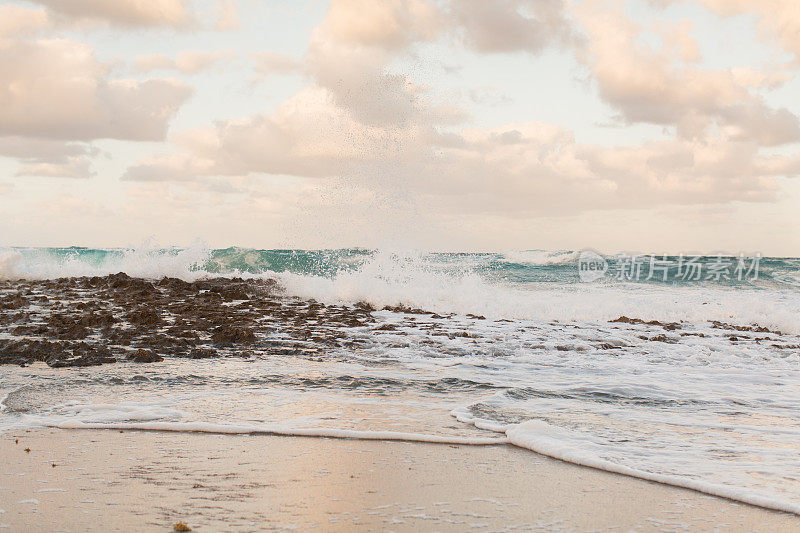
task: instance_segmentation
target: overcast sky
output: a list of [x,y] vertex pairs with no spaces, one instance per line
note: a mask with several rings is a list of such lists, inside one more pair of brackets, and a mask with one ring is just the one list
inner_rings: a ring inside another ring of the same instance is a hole
[[153,236],[160,245],[188,245],[198,238],[215,247],[406,247],[446,250],[573,249],[589,247],[609,252],[759,252],[800,256],[800,4],[795,0],[342,0],[331,1],[173,0],[39,0],[0,2],[0,245],[134,246]]

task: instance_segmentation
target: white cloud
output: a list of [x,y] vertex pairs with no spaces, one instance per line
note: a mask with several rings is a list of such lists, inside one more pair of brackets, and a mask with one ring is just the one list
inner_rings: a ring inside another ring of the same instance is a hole
[[[639,42],[640,28],[624,15],[618,2],[584,0],[577,13],[588,33],[588,41],[575,41],[562,2],[451,3],[449,10],[462,14],[449,28],[460,27],[468,44],[481,52],[524,51],[535,53],[552,44],[578,42],[578,54],[595,76],[602,98],[613,105],[625,122],[645,122],[675,127],[677,138],[631,146],[604,146],[576,142],[572,132],[559,126],[532,121],[489,129],[455,129],[466,116],[460,108],[438,101],[433,93],[407,75],[393,72],[388,65],[418,42],[432,40],[443,33],[442,11],[428,3],[396,1],[376,5],[353,0],[333,2],[325,20],[313,32],[303,70],[313,83],[269,114],[259,114],[173,135],[173,142],[181,152],[144,159],[126,171],[124,180],[198,182],[216,176],[287,175],[308,178],[352,177],[362,190],[378,191],[401,183],[418,197],[436,198],[430,205],[449,213],[575,213],[589,210],[681,204],[717,204],[735,201],[768,201],[776,198],[776,178],[793,173],[800,157],[763,155],[760,146],[796,141],[800,132],[797,118],[786,110],[769,108],[757,92],[760,87],[782,81],[776,74],[747,70],[705,70],[697,66],[700,54],[689,22],[662,23],[663,49],[653,49]],[[266,53],[259,56],[262,72],[300,69],[289,57]],[[523,37],[525,30],[542,25],[550,30],[534,37]],[[503,40],[489,41],[482,32]]]
[[434,40],[442,26],[441,15],[435,4],[428,0],[386,0],[379,2],[368,0],[332,0],[326,19],[318,30],[333,40],[346,45],[376,47],[388,49],[401,49],[416,41],[427,41]]
[[452,205],[455,212],[547,213],[551,214],[675,204],[718,204],[733,201],[774,201],[777,188],[775,178],[790,174],[800,162],[800,157],[763,157],[756,143],[717,138],[700,141],[678,140],[651,142],[629,147],[577,144],[569,131],[547,124],[525,122],[488,130],[466,130],[450,147],[439,150],[440,156],[419,165],[427,169],[419,178],[418,188],[440,195],[441,203]]
[[97,61],[90,46],[68,40],[43,40],[39,41],[0,41],[0,132],[11,135],[81,140],[104,138],[157,141],[163,140],[170,120],[192,92],[190,87],[180,81],[167,79],[151,79],[144,81],[109,79],[107,66]]
[[217,7],[218,13],[215,28],[220,31],[233,31],[238,29],[240,25],[239,14],[239,8],[237,0],[219,0]]
[[441,135],[429,127],[416,125],[386,133],[381,127],[368,127],[356,121],[326,98],[323,89],[302,93],[282,106],[275,115],[223,122],[214,127],[176,134],[176,142],[185,152],[143,161],[129,169],[124,179],[135,181],[195,181],[220,175],[283,174],[311,178],[350,176],[363,182],[363,187],[379,189],[397,181],[416,195],[435,197],[438,208],[451,212],[574,213],[589,210],[676,204],[711,204],[735,201],[768,201],[776,198],[775,178],[792,173],[800,163],[800,158],[760,156],[758,144],[719,137],[701,141],[675,140],[645,143],[634,147],[597,146],[576,143],[571,132],[557,126],[535,122],[508,125],[488,130],[469,129],[456,134]]
[[91,167],[91,161],[99,154],[99,150],[88,144],[82,143],[75,143],[53,140],[10,136],[0,138],[0,155],[18,160],[22,163],[15,174],[18,176],[29,175],[78,178],[88,178],[95,174]]
[[28,8],[13,4],[0,5],[0,38],[4,38],[35,33],[52,27],[52,22],[46,10],[41,8]]
[[432,124],[452,123],[462,121],[464,117],[460,110],[448,103],[435,103],[425,89],[406,74],[390,72],[388,65],[414,43],[435,39],[440,22],[439,13],[432,4],[423,0],[398,0],[382,3],[370,2],[366,0],[334,0],[324,21],[313,31],[306,60],[306,69],[318,86],[324,88],[337,106],[347,111],[353,119],[367,126],[404,128],[417,123]]
[[91,161],[82,157],[69,157],[64,163],[41,163],[23,164],[14,175],[19,176],[33,176],[54,177],[77,178],[89,178],[96,174],[91,167]]
[[520,51],[537,53],[550,46],[569,44],[574,38],[571,23],[568,18],[567,4],[562,0],[496,0],[489,2],[482,0],[456,0],[449,3],[450,12],[459,26],[459,31],[465,43],[479,52],[488,53],[502,53]]
[[184,27],[190,25],[193,19],[184,0],[115,0],[111,1],[103,0],[32,0],[46,6],[58,14],[79,19],[97,20],[124,26],[151,26]]
[[255,64],[255,72],[260,75],[277,74],[289,74],[301,72],[305,69],[302,61],[285,54],[276,53],[271,51],[259,51],[254,54]]
[[175,143],[188,151],[182,155],[170,155],[147,159],[128,170],[123,178],[129,180],[181,180],[204,175],[244,175],[252,173],[284,174],[311,177],[337,176],[350,165],[378,160],[385,154],[379,147],[385,136],[379,127],[366,127],[353,119],[348,112],[334,105],[327,91],[317,88],[305,90],[282,104],[274,115],[258,115],[238,120],[219,121],[216,126],[175,134]]
[[70,143],[58,140],[36,139],[14,136],[0,137],[0,156],[15,158],[36,160],[52,162],[64,160],[65,158],[91,154],[95,151],[90,145],[79,143]]
[[122,179],[128,181],[151,182],[182,181],[199,181],[212,170],[208,164],[203,162],[198,158],[186,153],[178,153],[145,158],[140,161],[133,167],[129,168]]
[[622,12],[623,3],[618,0],[585,0],[575,10],[590,38],[580,56],[588,65],[598,86],[601,98],[618,110],[622,119],[630,123],[642,122],[676,127],[680,136],[689,139],[702,139],[715,127],[720,128],[731,138],[754,141],[763,145],[776,145],[800,141],[800,120],[786,109],[771,109],[759,94],[752,90],[752,85],[743,84],[743,74],[730,70],[704,69],[682,63],[679,58],[695,60],[692,39],[680,24],[676,29],[680,36],[681,50],[677,58],[666,49],[656,50],[642,43],[639,39],[642,29]]
[[136,57],[134,61],[134,68],[140,72],[148,72],[154,70],[174,70],[186,74],[196,74],[209,69],[224,60],[230,59],[233,55],[231,51],[218,51],[214,52],[194,51],[184,51],[179,53],[174,59],[162,54],[145,55]]
[[468,46],[482,53],[498,53],[522,51],[537,53],[550,46],[569,44],[574,38],[568,15],[568,4],[563,0],[496,0],[489,2],[482,0],[453,0],[445,2],[426,0],[389,0],[378,2],[367,0],[333,0],[327,16],[319,30],[332,40],[345,45],[371,47],[398,51],[416,43],[434,41],[448,33],[455,33]]
[[[787,51],[794,54],[796,62],[800,62],[800,4],[795,0],[699,0],[701,4],[710,10],[722,16],[730,16],[751,13],[756,14],[759,18],[759,29],[764,36],[776,40]],[[681,0],[660,0],[662,2],[679,1]]]

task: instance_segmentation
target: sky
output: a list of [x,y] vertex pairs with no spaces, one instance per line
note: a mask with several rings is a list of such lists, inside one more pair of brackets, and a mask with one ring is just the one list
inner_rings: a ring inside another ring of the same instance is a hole
[[212,247],[301,248],[406,248],[452,251],[590,248],[606,252],[665,253],[756,253],[800,257],[800,4],[793,0],[344,0],[321,1],[185,0],[0,0],[0,246],[186,246],[198,241]]

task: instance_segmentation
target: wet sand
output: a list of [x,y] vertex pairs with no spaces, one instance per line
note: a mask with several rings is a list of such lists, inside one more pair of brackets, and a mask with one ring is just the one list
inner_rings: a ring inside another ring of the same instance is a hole
[[556,530],[669,531],[675,530],[784,531],[800,529],[800,518],[672,487],[665,486],[556,461],[513,446],[473,446],[269,436],[245,436],[53,429],[10,432],[0,435],[0,528],[16,531],[169,531],[180,520],[196,531],[251,531],[316,528],[326,531],[379,530],[408,531],[505,531]]

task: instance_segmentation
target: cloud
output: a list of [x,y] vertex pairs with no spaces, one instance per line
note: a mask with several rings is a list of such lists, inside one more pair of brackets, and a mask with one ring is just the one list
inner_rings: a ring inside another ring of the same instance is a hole
[[[358,164],[368,164],[386,160],[387,153],[383,146],[386,136],[382,128],[366,126],[353,119],[347,111],[334,104],[328,92],[321,88],[309,88],[285,102],[271,115],[259,115],[237,120],[220,121],[215,126],[179,133],[174,136],[174,143],[188,152],[146,159],[128,170],[122,179],[136,181],[185,180],[204,175],[221,175],[236,176],[254,173],[283,174],[307,177],[323,177],[337,175]],[[410,143],[417,130],[410,128],[402,132],[395,132]]]
[[52,27],[52,22],[46,10],[41,8],[35,9],[12,4],[0,5],[0,39],[35,33]]
[[663,41],[665,53],[672,57],[675,57],[686,63],[697,63],[701,58],[700,49],[699,44],[692,34],[695,30],[693,23],[687,19],[676,22],[664,22],[656,25],[654,29],[656,33],[660,35]]
[[[800,4],[795,0],[698,0],[701,4],[711,11],[721,16],[730,16],[753,13],[759,17],[758,27],[763,36],[774,39],[788,52],[794,54],[796,62],[800,62]],[[673,3],[686,0],[659,0],[661,4]]]
[[660,205],[722,204],[734,201],[773,201],[778,189],[775,179],[793,173],[800,162],[797,156],[762,156],[756,143],[716,137],[699,142],[679,139],[644,143],[634,146],[606,146],[576,143],[570,131],[552,125],[530,122],[483,130],[478,129],[466,130],[455,137],[450,145],[436,150],[437,155],[414,168],[425,168],[414,186],[438,197],[437,205],[449,205],[454,213],[485,212],[539,214],[572,214],[585,211],[648,207]]
[[237,0],[219,0],[217,5],[218,17],[214,28],[220,31],[230,31],[237,30],[240,24],[239,15],[239,8]]
[[442,26],[441,14],[433,2],[426,0],[387,0],[379,2],[368,0],[332,0],[327,16],[318,31],[333,40],[346,45],[376,47],[395,50],[407,47],[413,42],[435,40]]
[[52,177],[75,178],[89,178],[96,174],[91,167],[91,161],[85,158],[79,157],[70,157],[63,163],[41,163],[25,164],[20,167],[15,175],[18,176],[33,176]]
[[368,189],[378,190],[400,183],[417,197],[436,197],[435,208],[456,213],[574,213],[582,211],[678,204],[715,204],[733,201],[770,201],[776,197],[775,178],[792,174],[800,163],[799,157],[760,156],[758,144],[719,137],[697,141],[682,139],[646,143],[630,147],[578,144],[568,129],[538,122],[519,123],[491,129],[469,129],[447,135],[417,124],[387,135],[381,127],[365,127],[327,99],[323,90],[305,91],[282,106],[275,115],[222,122],[213,127],[176,134],[175,143],[186,151],[139,162],[128,170],[123,179],[134,181],[199,181],[212,176],[244,176],[254,174],[274,174],[313,178],[349,176]]
[[96,174],[91,167],[91,161],[99,154],[99,150],[88,144],[82,143],[75,143],[44,139],[34,139],[22,137],[9,136],[0,138],[0,155],[18,160],[22,163],[14,175],[21,176],[31,175],[42,176],[77,178],[87,178]]
[[353,119],[368,126],[403,128],[416,123],[456,123],[465,118],[462,112],[449,103],[433,101],[425,87],[418,84],[408,75],[391,71],[388,65],[417,42],[436,39],[439,26],[438,12],[431,3],[421,0],[395,0],[387,2],[371,2],[364,0],[334,0],[325,19],[312,33],[306,58],[306,71],[316,84],[327,91],[335,105],[347,111]]
[[413,10],[429,5],[425,2],[397,0],[388,2],[370,2],[366,0],[333,0],[324,21],[313,31],[306,60],[307,70],[317,85],[325,89],[336,105],[348,111],[354,119],[368,125],[399,126],[409,122],[419,115],[416,88],[406,75],[387,72],[387,64],[407,46],[419,38],[420,24],[414,24]]
[[78,140],[106,138],[146,141],[163,140],[170,120],[192,92],[191,88],[180,81],[167,79],[150,79],[145,81],[108,79],[108,66],[96,61],[91,46],[67,40],[43,40],[39,41],[0,41],[0,134]]
[[[408,125],[450,125],[464,122],[466,115],[461,108],[448,101],[436,101],[428,88],[417,83],[408,75],[391,71],[389,65],[398,57],[409,52],[419,43],[435,41],[449,32],[458,31],[480,51],[511,51],[519,49],[537,53],[552,41],[564,40],[567,33],[562,0],[523,1],[492,3],[492,16],[488,19],[479,12],[486,7],[480,2],[454,2],[447,4],[425,0],[390,0],[383,2],[364,0],[333,0],[323,22],[313,31],[304,63],[300,64],[288,56],[267,52],[257,53],[255,70],[258,74],[304,72],[317,86],[325,89],[335,105],[347,111],[353,119],[367,126],[404,128]],[[480,33],[495,31],[508,35],[509,43],[487,43]],[[519,35],[535,35],[520,42]],[[461,18],[454,17],[452,12],[458,12]]]
[[39,139],[12,136],[0,137],[0,156],[23,159],[32,159],[51,162],[62,161],[69,157],[88,155],[94,151],[89,145],[81,143],[69,143],[55,140]]
[[[573,214],[583,212],[674,205],[718,205],[736,201],[763,202],[776,200],[778,178],[797,174],[800,157],[762,154],[762,146],[793,142],[800,134],[797,118],[787,110],[769,108],[757,91],[784,81],[779,74],[751,69],[703,70],[691,25],[684,21],[659,25],[662,47],[646,46],[640,39],[641,29],[623,14],[619,2],[583,0],[576,13],[586,30],[586,40],[574,37],[564,4],[556,1],[440,4],[397,1],[377,3],[342,0],[333,2],[326,18],[313,32],[302,70],[311,84],[274,110],[172,135],[175,153],[146,158],[127,169],[122,179],[139,182],[175,182],[177,186],[268,175],[291,176],[321,184],[338,182],[329,178],[345,177],[353,193],[379,199],[396,190],[423,201],[430,210],[448,217],[472,213],[512,217]],[[489,129],[464,128],[466,112],[391,66],[418,43],[435,40],[456,27],[468,45],[484,53],[523,51],[536,54],[549,46],[571,43],[596,80],[602,99],[612,105],[624,123],[644,122],[675,128],[675,137],[628,147],[577,142],[571,130],[535,121],[515,123]],[[265,53],[257,57],[262,72],[297,71],[302,67],[286,56]],[[443,25],[443,12],[462,15]],[[549,27],[531,38],[524,30]]]
[[115,25],[140,27],[157,26],[172,27],[176,28],[189,26],[193,22],[193,18],[186,5],[185,0],[116,0],[112,1],[102,0],[32,0],[49,8],[56,13],[73,18],[104,21]]
[[205,51],[182,51],[174,59],[162,54],[145,55],[136,57],[134,61],[134,68],[140,72],[148,72],[154,70],[174,70],[186,74],[196,74],[209,69],[221,61],[231,58],[233,54],[231,51],[203,52]]
[[458,30],[465,44],[481,53],[504,53],[522,51],[537,53],[552,45],[568,45],[574,38],[571,23],[568,18],[567,4],[562,0],[497,0],[490,2],[483,0],[457,0],[450,3],[450,13],[460,27]]
[[778,89],[794,78],[794,74],[784,70],[768,72],[750,67],[733,67],[730,71],[734,78],[737,84],[752,90],[769,90]]
[[[759,94],[751,90],[753,85],[742,84],[743,74],[730,70],[703,69],[680,62],[668,49],[655,49],[640,42],[641,28],[622,12],[622,3],[617,0],[585,0],[575,10],[590,39],[579,55],[591,70],[602,99],[619,111],[621,119],[628,123],[642,122],[675,127],[680,136],[689,139],[701,139],[714,127],[721,128],[727,136],[740,140],[751,140],[763,145],[779,145],[800,140],[800,120],[785,108],[771,109]],[[694,45],[685,25],[680,22],[677,30],[683,59],[695,60]]]
[[389,66],[402,54],[412,54],[417,44],[436,41],[447,35],[455,35],[474,50],[483,53],[494,53],[524,51],[535,54],[550,46],[561,46],[575,41],[566,2],[562,0],[501,0],[494,2],[479,0],[463,0],[444,2],[424,0],[392,0],[384,2],[374,2],[367,0],[333,0],[325,18],[312,34],[306,59],[306,71],[318,85],[328,91],[336,105],[349,111],[355,120],[370,126],[403,127],[408,124],[447,126],[462,123],[468,117],[462,108],[447,100],[437,101],[428,88],[415,82],[409,75],[393,71]]
[[255,72],[260,75],[277,74],[291,74],[303,71],[305,67],[302,62],[288,55],[277,53],[270,51],[259,51],[254,54],[255,64]]
[[345,45],[378,48],[390,51],[399,51],[419,42],[432,42],[449,33],[455,34],[467,45],[480,53],[503,53],[521,51],[537,53],[552,45],[566,45],[574,40],[572,25],[568,17],[568,4],[563,0],[497,0],[489,3],[484,0],[454,0],[447,2],[437,2],[426,0],[390,0],[379,2],[364,0],[333,0],[325,20],[318,30],[331,40]]
[[480,87],[473,87],[467,90],[466,93],[471,102],[483,105],[497,105],[510,103],[512,100],[497,87],[491,86],[484,86]]
[[125,181],[152,182],[185,181],[196,181],[201,179],[212,171],[210,165],[202,160],[187,153],[179,153],[145,158],[134,166],[128,169],[122,178]]

